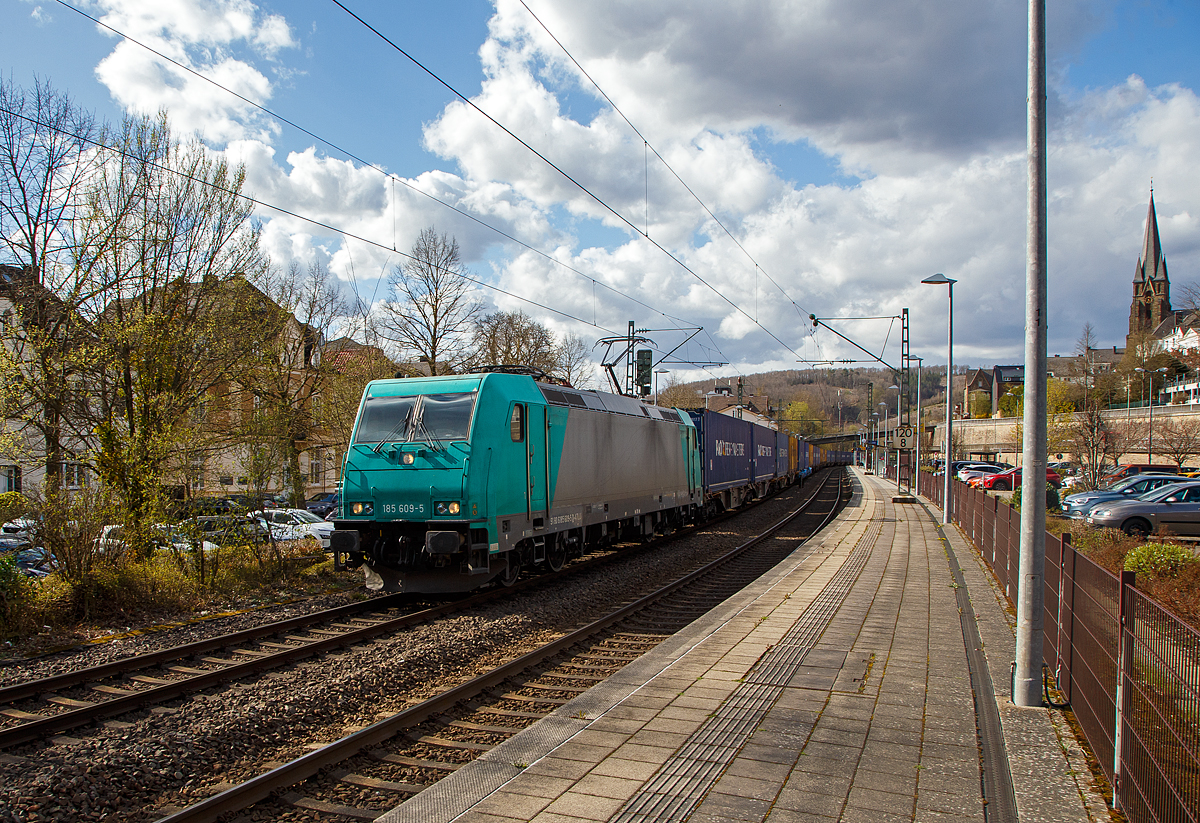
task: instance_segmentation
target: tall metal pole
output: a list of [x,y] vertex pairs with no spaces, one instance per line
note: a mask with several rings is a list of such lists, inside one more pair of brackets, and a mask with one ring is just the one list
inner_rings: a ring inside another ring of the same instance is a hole
[[1153,459],[1152,446],[1153,424],[1153,408],[1152,385],[1153,377],[1147,369],[1147,374],[1149,385],[1147,393],[1149,404],[1148,434],[1147,449],[1147,463],[1152,465]]
[[[902,453],[897,445],[897,494],[901,494],[901,471]],[[897,398],[897,407],[896,428],[898,429],[900,425],[901,415],[901,392],[898,391]],[[908,385],[906,381],[904,385]]]
[[953,281],[948,282],[948,353],[945,419],[943,525],[951,524],[952,494],[951,460],[953,407],[952,409],[953,341]]
[[921,368],[923,364],[923,358],[912,358],[918,360],[917,381],[917,421],[914,464],[914,476],[915,490],[919,495],[920,491],[919,483],[921,462],[921,442],[923,437],[921,397]]
[[1042,701],[1042,655],[1044,616],[1047,430],[1046,399],[1047,278],[1046,173],[1045,0],[1029,0],[1028,107],[1028,175],[1025,382],[1021,522],[1017,606],[1016,658],[1011,700],[1018,706],[1040,706]]

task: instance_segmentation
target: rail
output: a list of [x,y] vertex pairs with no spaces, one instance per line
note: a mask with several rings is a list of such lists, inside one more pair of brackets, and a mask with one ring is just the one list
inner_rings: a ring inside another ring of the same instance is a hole
[[[1071,547],[1070,536],[1046,534],[1044,643],[1042,655],[1114,790],[1114,803],[1130,820],[1157,823],[1200,823],[1200,634],[1135,587],[1133,572],[1114,575]],[[1000,499],[956,481],[952,484],[951,519],[974,544],[990,567],[1010,603],[1015,602],[1018,573],[1020,518],[1016,510]],[[940,477],[921,472],[919,492],[941,508],[945,489]]]
[[817,491],[799,507],[765,530],[722,555],[653,592],[619,607],[607,615],[460,685],[264,773],[160,819],[157,823],[208,823],[238,812],[357,754],[369,750],[406,729],[472,698],[561,653],[731,563],[806,512],[829,481],[836,483],[837,498],[814,533],[822,530],[841,508],[845,489],[845,471],[830,471]]

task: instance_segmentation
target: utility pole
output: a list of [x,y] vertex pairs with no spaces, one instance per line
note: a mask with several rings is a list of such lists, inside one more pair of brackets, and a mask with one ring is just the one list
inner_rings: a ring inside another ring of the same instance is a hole
[[1011,698],[1016,706],[1040,706],[1042,701],[1042,653],[1044,622],[1044,600],[1047,432],[1046,397],[1047,281],[1046,166],[1045,0],[1029,0],[1028,104],[1028,177],[1025,384],[1021,520],[1017,606],[1016,660]]

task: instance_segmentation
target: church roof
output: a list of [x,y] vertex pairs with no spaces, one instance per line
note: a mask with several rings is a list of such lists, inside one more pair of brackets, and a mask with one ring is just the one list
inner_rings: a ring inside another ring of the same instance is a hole
[[1138,261],[1134,279],[1135,283],[1147,280],[1168,280],[1166,263],[1162,253],[1153,198],[1153,193],[1151,193],[1142,251]]

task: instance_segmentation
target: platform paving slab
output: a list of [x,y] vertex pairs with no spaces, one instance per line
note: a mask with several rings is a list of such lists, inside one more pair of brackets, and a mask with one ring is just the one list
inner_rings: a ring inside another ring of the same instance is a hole
[[[984,810],[974,704],[946,544],[954,549],[972,594],[994,684],[1008,682],[1004,640],[1013,641],[1002,603],[966,541],[954,530],[944,544],[935,527],[936,510],[926,503],[893,505],[887,485],[856,472],[854,498],[829,527],[753,584],[613,676],[429,789],[379,818],[386,823],[527,820],[543,823],[594,821],[762,821],[983,822]],[[1083,789],[1069,771],[1059,732],[1046,712],[1001,709],[1013,778],[1022,820],[1089,820]]]

